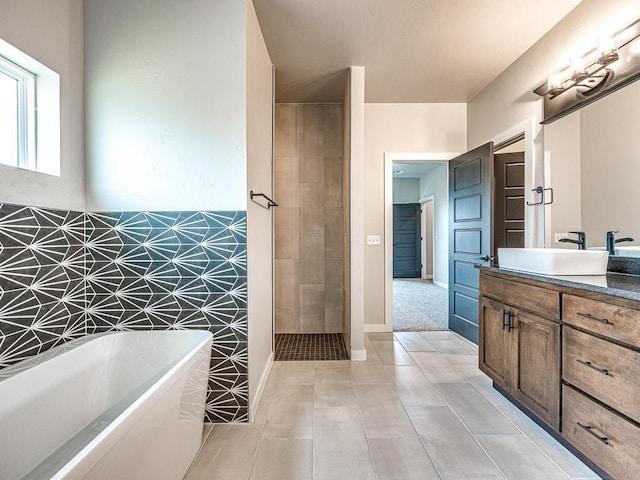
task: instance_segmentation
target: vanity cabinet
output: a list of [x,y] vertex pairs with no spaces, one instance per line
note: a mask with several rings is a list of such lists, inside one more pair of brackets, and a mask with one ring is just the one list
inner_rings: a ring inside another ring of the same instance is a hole
[[560,350],[559,295],[557,291],[494,277],[483,275],[481,279],[479,348],[479,368],[515,399],[555,430],[560,430]]
[[640,310],[598,299],[590,299],[568,294],[563,296],[562,310],[564,323],[563,332],[563,384],[562,435],[573,445],[601,468],[618,480],[637,479],[640,466]]
[[516,275],[494,269],[480,269],[480,308],[479,367],[510,397],[551,428],[555,435],[574,448],[601,471],[607,479],[636,480],[640,471],[640,300],[609,294],[612,288],[582,288],[577,282],[554,280],[538,276]]

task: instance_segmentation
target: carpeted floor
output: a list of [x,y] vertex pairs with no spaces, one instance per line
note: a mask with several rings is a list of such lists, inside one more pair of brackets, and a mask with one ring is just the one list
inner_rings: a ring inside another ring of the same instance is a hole
[[393,279],[393,331],[413,331],[448,330],[448,294],[447,290],[428,281],[419,279]]
[[275,361],[307,361],[348,360],[348,357],[342,334],[275,334]]

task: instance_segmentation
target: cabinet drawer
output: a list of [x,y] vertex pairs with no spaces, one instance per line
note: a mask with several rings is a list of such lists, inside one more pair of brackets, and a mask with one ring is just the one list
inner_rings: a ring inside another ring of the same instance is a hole
[[640,346],[640,310],[628,308],[566,294],[562,299],[562,318],[564,323],[570,324],[601,335],[635,346]]
[[640,422],[640,366],[640,353],[565,326],[563,330],[563,379],[567,382],[631,418]]
[[481,275],[480,282],[480,293],[485,296],[493,298],[505,303],[528,311],[553,320],[559,320],[560,316],[560,311],[559,292],[557,291],[518,282],[488,275]]
[[640,469],[640,428],[607,409],[594,402],[570,387],[563,385],[562,430],[562,435],[579,450],[610,475],[617,480],[637,480]]

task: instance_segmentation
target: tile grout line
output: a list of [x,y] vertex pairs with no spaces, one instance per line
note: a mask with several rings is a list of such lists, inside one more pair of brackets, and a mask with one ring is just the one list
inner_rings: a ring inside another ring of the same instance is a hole
[[[539,445],[531,438],[508,417],[499,409],[492,403],[488,397],[484,395],[482,391],[477,388],[473,383],[468,381],[467,376],[461,373],[471,386],[494,408],[526,438],[530,443],[536,447],[540,452],[545,457],[554,465],[566,476],[568,480],[572,480],[571,476],[554,461],[545,451],[541,449]],[[493,436],[491,435],[477,435],[480,436]],[[522,415],[526,415],[523,411]],[[549,435],[548,434],[545,430],[545,434]]]
[[[446,403],[450,410],[459,421],[465,429],[473,439],[492,464],[496,467],[497,471],[503,476],[505,480],[511,480],[502,470],[497,464],[491,456],[486,450],[480,443],[467,426],[462,419],[451,405],[446,397],[442,392],[440,388],[438,388],[438,384],[433,384],[434,388],[438,391]],[[457,370],[449,361],[445,359],[454,370]],[[471,384],[466,377],[463,376],[467,384]],[[418,364],[417,365],[420,371],[424,374],[424,373]],[[502,415],[503,415],[501,411],[497,411]]]
[[[571,476],[566,472],[548,455],[540,448],[536,442],[532,439],[508,417],[490,401],[491,400],[471,382],[467,376],[456,367],[456,365],[447,360],[447,361],[457,372],[461,374],[468,384],[477,392],[501,415],[532,444],[540,451],[544,457],[548,459],[550,463],[557,467],[559,471],[563,473],[568,478],[566,479],[571,480]],[[495,465],[493,459],[477,440],[476,437],[491,436],[498,436],[496,435],[474,435],[469,429],[469,432],[480,446],[488,457],[489,457]],[[451,410],[467,429],[466,425],[450,405]],[[507,478],[506,473],[505,475],[498,466],[499,471]],[[468,340],[461,337],[466,342],[470,342]],[[449,403],[445,396],[445,400],[449,405]],[[437,386],[436,389],[440,390]]]

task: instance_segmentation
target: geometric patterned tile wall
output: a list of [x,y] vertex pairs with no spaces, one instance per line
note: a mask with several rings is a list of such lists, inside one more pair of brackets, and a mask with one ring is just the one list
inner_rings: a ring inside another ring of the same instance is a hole
[[83,277],[85,273],[84,252],[84,215],[80,212],[53,210],[4,204],[0,204],[0,369],[72,339],[86,335],[84,317],[85,302]]
[[214,336],[206,412],[207,422],[247,421],[248,391],[246,236],[246,212],[141,212],[87,213],[87,235],[86,250],[87,268],[86,283],[88,332],[146,329],[208,329]]
[[0,205],[0,368],[79,336],[98,332],[143,329],[208,329],[214,336],[205,421],[212,422],[248,421],[246,238],[246,213],[241,211],[225,212],[135,212],[83,213],[6,205]]

